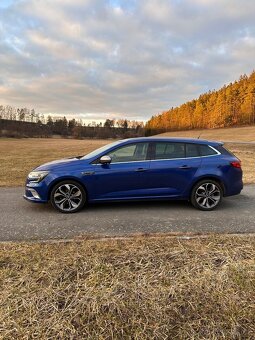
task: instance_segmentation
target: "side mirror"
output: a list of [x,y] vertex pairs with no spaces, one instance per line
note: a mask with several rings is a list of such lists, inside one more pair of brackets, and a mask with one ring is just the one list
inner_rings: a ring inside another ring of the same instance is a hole
[[110,156],[106,155],[105,155],[101,157],[99,161],[101,164],[110,164],[112,160]]

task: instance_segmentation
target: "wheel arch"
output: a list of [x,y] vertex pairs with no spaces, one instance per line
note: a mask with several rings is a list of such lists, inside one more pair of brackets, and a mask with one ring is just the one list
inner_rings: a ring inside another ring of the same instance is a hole
[[212,180],[218,183],[221,187],[223,192],[223,197],[225,194],[226,190],[225,185],[221,178],[218,177],[213,175],[207,175],[200,177],[195,180],[192,184],[189,191],[189,197],[191,194],[193,189],[197,183],[198,183],[205,180]]
[[50,199],[51,193],[55,185],[61,182],[70,180],[76,182],[82,186],[85,191],[87,199],[88,201],[88,191],[86,187],[82,181],[79,178],[75,177],[70,176],[66,177],[63,177],[55,179],[50,185],[48,191],[47,198],[48,202]]

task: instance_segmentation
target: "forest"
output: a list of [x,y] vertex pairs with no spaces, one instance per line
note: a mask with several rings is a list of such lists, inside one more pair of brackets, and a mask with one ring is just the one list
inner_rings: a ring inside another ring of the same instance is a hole
[[152,117],[146,124],[146,134],[153,134],[157,131],[163,132],[168,131],[187,130],[205,128],[215,128],[236,126],[251,125],[255,124],[255,71],[253,71],[250,76],[242,75],[239,80],[224,86],[221,89],[210,91],[199,96],[199,98],[187,102],[179,106],[163,112]]

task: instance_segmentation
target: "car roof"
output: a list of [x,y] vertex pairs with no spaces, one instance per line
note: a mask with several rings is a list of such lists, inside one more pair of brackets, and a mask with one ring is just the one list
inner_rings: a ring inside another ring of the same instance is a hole
[[136,138],[131,138],[122,140],[122,142],[126,142],[124,141],[131,142],[175,142],[192,143],[201,144],[216,145],[220,145],[224,144],[222,142],[205,140],[205,139],[192,138],[172,137],[140,137]]

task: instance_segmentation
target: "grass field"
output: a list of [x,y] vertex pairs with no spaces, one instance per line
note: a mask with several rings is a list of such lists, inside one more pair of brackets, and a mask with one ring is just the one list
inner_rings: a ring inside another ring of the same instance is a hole
[[[0,186],[17,186],[24,185],[25,179],[29,171],[41,164],[53,160],[72,156],[85,154],[99,147],[111,142],[110,140],[84,140],[62,139],[0,139],[0,162],[1,166],[0,179]],[[242,161],[244,173],[244,183],[255,183],[255,144],[240,144],[226,143],[226,146],[238,156]]]
[[171,132],[166,132],[158,136],[181,137],[197,138],[200,136],[201,139],[207,139],[223,141],[230,141],[255,142],[255,126],[248,127],[226,128],[216,129],[194,130],[183,131]]
[[28,173],[30,171],[35,167],[48,161],[79,155],[83,155],[110,142],[109,140],[84,140],[62,139],[39,139],[32,138],[28,139],[0,139],[0,162],[1,166],[0,179],[0,186],[15,186],[24,185],[25,180]]
[[225,146],[230,150],[238,157],[240,158],[242,162],[243,176],[244,183],[255,183],[255,144],[241,144],[229,143],[225,143]]
[[77,242],[50,244],[0,244],[0,279],[1,283],[0,302],[0,338],[5,339],[171,339],[254,339],[255,329],[255,237],[240,237],[212,236],[208,238],[187,239],[138,237],[133,239],[100,241],[88,240]]

